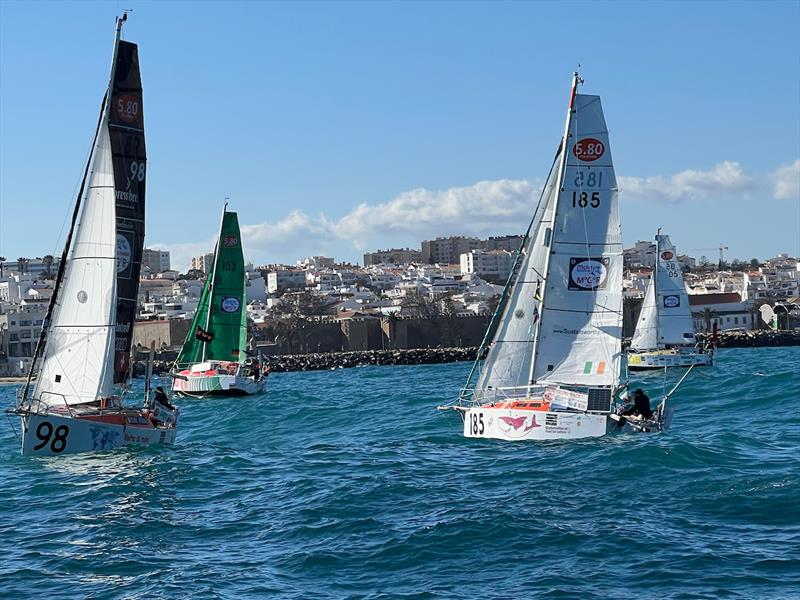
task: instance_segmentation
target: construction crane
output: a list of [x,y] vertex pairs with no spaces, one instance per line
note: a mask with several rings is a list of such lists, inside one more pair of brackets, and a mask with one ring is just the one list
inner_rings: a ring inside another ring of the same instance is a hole
[[722,268],[721,267],[724,260],[724,251],[726,251],[730,248],[721,244],[717,247],[711,248],[703,248],[689,249],[689,251],[707,251],[712,250],[719,251],[719,260],[718,267]]

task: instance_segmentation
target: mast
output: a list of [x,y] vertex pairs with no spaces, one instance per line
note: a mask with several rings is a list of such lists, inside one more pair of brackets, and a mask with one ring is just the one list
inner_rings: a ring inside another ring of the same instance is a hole
[[38,358],[40,358],[47,344],[47,335],[55,307],[58,303],[58,296],[62,285],[76,224],[79,216],[83,197],[88,176],[94,157],[94,152],[102,126],[108,122],[109,109],[115,73],[118,48],[123,23],[127,20],[127,10],[122,17],[116,17],[115,36],[109,82],[101,104],[101,108],[91,146],[84,170],[71,219],[70,225],[60,259],[53,292],[50,298],[47,310],[37,342],[28,372],[23,390],[20,406],[27,400],[31,382]]
[[540,306],[542,307],[539,319],[537,320],[534,338],[534,352],[530,367],[528,381],[530,385],[534,384],[534,376],[539,350],[539,340],[543,318],[543,312],[547,287],[546,283],[549,279],[550,261],[555,235],[555,226],[557,222],[559,201],[561,194],[569,144],[570,129],[574,110],[574,103],[578,84],[583,82],[576,70],[573,74],[569,104],[562,143],[563,150],[560,157],[555,200],[550,238],[544,267]]
[[[220,246],[223,224],[228,202],[226,197],[223,209],[220,224],[219,232],[217,242],[215,247],[214,260],[209,288],[209,298],[205,326],[205,330],[208,331],[210,324],[213,302],[214,283],[215,283]],[[203,363],[205,361],[208,342],[204,340],[203,344],[202,361]]]
[[656,349],[660,348],[659,322],[660,320],[659,313],[660,307],[658,299],[658,293],[657,284],[660,259],[660,227],[657,231],[656,240],[656,260],[653,272],[653,287],[655,307],[655,323],[656,345]]

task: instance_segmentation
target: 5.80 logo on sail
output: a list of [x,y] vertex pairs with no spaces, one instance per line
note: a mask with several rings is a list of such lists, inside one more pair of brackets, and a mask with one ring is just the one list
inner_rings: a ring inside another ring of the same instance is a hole
[[575,157],[584,162],[592,162],[603,156],[605,149],[603,142],[594,138],[584,138],[575,143],[573,149],[573,153]]
[[572,257],[570,260],[568,289],[573,290],[590,291],[604,288],[607,279],[609,259],[606,257]]

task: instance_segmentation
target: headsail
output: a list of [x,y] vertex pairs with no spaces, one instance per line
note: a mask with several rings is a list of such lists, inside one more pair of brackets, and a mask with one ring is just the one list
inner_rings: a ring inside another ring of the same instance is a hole
[[146,160],[141,78],[136,44],[120,40],[118,48],[114,76],[109,125],[115,185],[116,231],[116,278],[117,290],[114,383],[124,383],[128,378],[131,343],[136,311],[145,229],[145,190]]
[[101,125],[93,153],[94,157],[82,210],[47,336],[47,341],[33,396],[49,404],[77,404],[96,401],[98,397],[110,397],[113,392],[113,365],[116,300],[116,238],[114,200],[114,177],[107,117]]
[[694,344],[695,340],[693,322],[687,294],[684,284],[680,265],[677,259],[677,252],[668,235],[658,233],[656,237],[656,260],[631,346],[635,350],[645,350],[662,349],[669,346]]
[[244,262],[237,213],[224,211],[212,272],[207,275],[199,305],[183,347],[177,361],[178,367],[184,367],[207,360],[244,361],[247,341],[247,331]]
[[[531,229],[522,246],[519,267],[511,288],[508,300],[502,310],[498,326],[480,373],[476,388],[477,396],[486,396],[490,388],[517,388],[528,386],[534,347],[534,333],[539,316],[543,290],[546,257],[552,232],[552,223],[558,187],[558,169],[554,168],[551,172],[542,194],[542,199],[535,213]],[[560,150],[556,156],[554,163],[560,161]]]
[[568,118],[565,158],[557,207],[541,318],[532,374],[531,382],[581,386],[612,386],[618,384],[620,371],[622,316],[622,242],[618,208],[618,194],[607,129],[599,96],[575,94]]

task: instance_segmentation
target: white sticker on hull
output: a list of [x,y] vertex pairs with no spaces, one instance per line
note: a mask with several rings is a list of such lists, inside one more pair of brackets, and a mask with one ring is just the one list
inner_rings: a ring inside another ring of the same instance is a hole
[[607,432],[607,417],[603,415],[593,415],[573,413],[502,409],[496,408],[473,408],[464,413],[464,437],[487,438],[510,440],[572,439],[602,436]]

